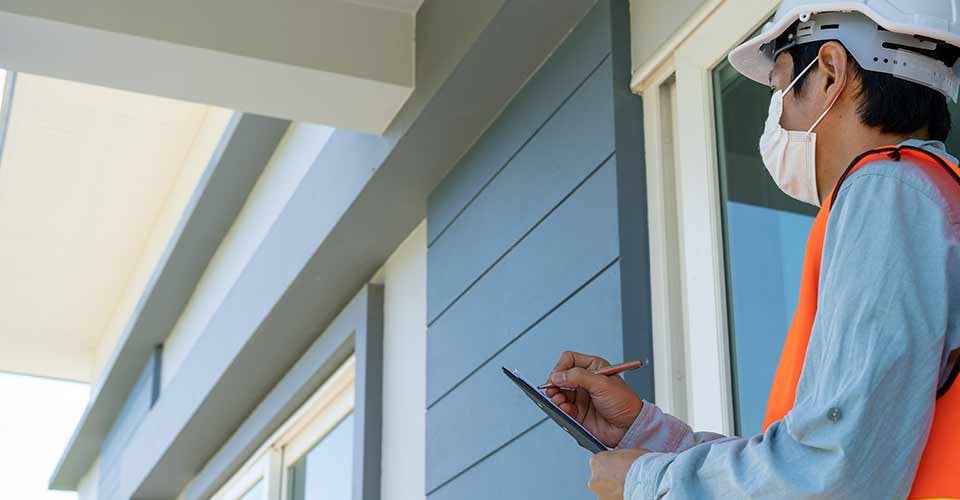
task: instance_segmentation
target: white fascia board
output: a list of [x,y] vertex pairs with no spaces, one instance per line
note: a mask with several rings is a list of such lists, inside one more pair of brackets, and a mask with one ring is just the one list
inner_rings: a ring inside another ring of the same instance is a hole
[[241,2],[214,0],[201,3],[181,1],[135,3],[106,0],[79,3],[56,0],[9,0],[0,5],[0,67],[13,70],[195,102],[297,121],[317,123],[374,134],[383,133],[411,94],[414,86],[414,15],[406,12],[343,1],[307,2]]

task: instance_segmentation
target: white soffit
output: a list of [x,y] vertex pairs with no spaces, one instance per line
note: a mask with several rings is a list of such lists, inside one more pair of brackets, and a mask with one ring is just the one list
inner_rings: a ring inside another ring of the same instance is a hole
[[158,221],[169,218],[170,199],[211,107],[50,78],[19,73],[13,95],[6,138],[0,166],[0,304],[0,370],[88,382],[94,375],[95,354],[126,294],[138,294],[135,276],[144,257],[151,252],[148,244]]

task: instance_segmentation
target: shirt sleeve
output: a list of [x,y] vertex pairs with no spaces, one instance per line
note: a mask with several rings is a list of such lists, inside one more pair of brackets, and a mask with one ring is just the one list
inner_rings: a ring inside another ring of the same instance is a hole
[[699,444],[726,438],[722,435],[710,432],[694,432],[690,426],[676,417],[665,413],[658,407],[652,403],[644,401],[641,411],[618,445],[617,449],[628,448],[640,448],[655,452],[678,452],[683,451]]
[[651,453],[639,458],[631,467],[625,485],[625,499],[674,498],[906,498],[930,428],[943,355],[948,319],[949,266],[957,266],[955,232],[940,203],[926,192],[880,169],[864,167],[846,181],[829,218],[821,268],[819,305],[793,411],[758,436],[705,442],[681,452]]

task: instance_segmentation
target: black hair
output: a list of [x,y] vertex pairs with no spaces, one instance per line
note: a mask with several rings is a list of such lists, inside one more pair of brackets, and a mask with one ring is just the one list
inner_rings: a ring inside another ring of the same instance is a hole
[[[952,127],[951,118],[945,96],[938,91],[923,85],[905,80],[886,73],[864,70],[848,50],[848,55],[854,63],[854,76],[859,78],[861,85],[859,95],[858,112],[861,120],[866,126],[878,128],[884,133],[906,135],[927,128],[929,139],[945,141]],[[793,58],[793,75],[797,75],[813,62],[818,55],[820,48],[828,41],[818,41],[794,46],[787,50]],[[817,68],[813,68],[796,82],[793,90],[799,94],[805,80]]]

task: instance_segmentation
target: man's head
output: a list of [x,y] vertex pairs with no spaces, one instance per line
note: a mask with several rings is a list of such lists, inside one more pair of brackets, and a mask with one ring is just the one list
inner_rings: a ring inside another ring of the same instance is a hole
[[784,99],[784,109],[781,125],[788,130],[806,130],[836,98],[834,107],[818,128],[821,133],[848,130],[861,126],[874,129],[885,135],[945,140],[951,129],[951,120],[945,96],[937,90],[887,73],[865,70],[840,42],[830,40],[796,45],[782,52],[777,56],[771,75],[770,83],[773,90],[784,89],[809,65],[813,63],[813,67],[799,78]]
[[913,0],[895,5],[889,0],[783,0],[773,19],[758,35],[733,50],[728,58],[735,69],[754,81],[770,85],[773,94],[759,149],[763,162],[781,190],[798,200],[817,205],[827,196],[846,167],[856,156],[875,148],[894,145],[911,138],[944,140],[951,129],[946,97],[956,101],[960,92],[960,68],[956,65],[960,51],[960,23],[948,21],[948,13],[960,11],[960,0]]
[[[960,68],[956,65],[960,51],[960,22],[950,22],[949,13],[960,12],[960,0],[911,0],[907,2],[883,0],[782,0],[773,19],[760,33],[730,52],[730,63],[740,72],[752,80],[781,89],[812,62],[817,62],[797,83],[784,101],[785,129],[806,130],[837,96],[836,114],[831,107],[823,127],[829,130],[839,117],[847,118],[846,125],[871,127],[888,136],[917,135],[922,138],[945,139],[950,127],[945,98],[957,100],[960,93]],[[841,88],[845,90],[831,95],[823,95]],[[848,121],[854,116],[859,117],[857,122]]]

